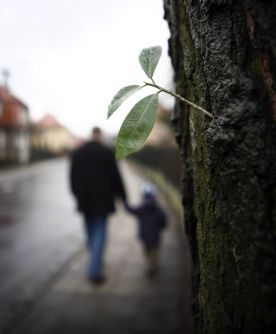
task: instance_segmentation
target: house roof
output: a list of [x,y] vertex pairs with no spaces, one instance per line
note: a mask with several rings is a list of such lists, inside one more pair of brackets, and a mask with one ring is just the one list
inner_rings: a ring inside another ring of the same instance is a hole
[[28,123],[28,108],[25,103],[23,103],[20,99],[13,95],[7,87],[0,85],[0,101],[1,105],[0,122],[0,126],[3,127],[26,126]]
[[35,123],[35,126],[42,128],[54,128],[52,127],[59,128],[63,128],[63,126],[59,122],[54,116],[50,114],[47,114],[41,118],[39,121]]
[[21,100],[11,93],[11,92],[7,87],[0,85],[0,101],[3,103],[15,103],[28,110],[28,108],[26,104]]

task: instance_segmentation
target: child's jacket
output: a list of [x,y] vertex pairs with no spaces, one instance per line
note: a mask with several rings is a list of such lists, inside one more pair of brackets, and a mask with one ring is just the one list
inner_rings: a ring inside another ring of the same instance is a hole
[[133,214],[137,216],[139,224],[139,237],[145,244],[148,247],[156,246],[158,244],[160,231],[165,227],[166,223],[166,216],[164,211],[157,203],[154,197],[145,197],[143,201],[140,206],[136,207],[132,207],[127,204],[126,205],[127,210]]

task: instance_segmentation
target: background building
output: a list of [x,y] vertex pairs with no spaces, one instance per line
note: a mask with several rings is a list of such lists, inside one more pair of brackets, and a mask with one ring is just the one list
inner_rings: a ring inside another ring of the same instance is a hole
[[69,152],[75,147],[77,143],[77,139],[68,129],[58,122],[58,121],[53,115],[47,114],[42,119],[37,122],[32,124],[31,131],[31,143],[32,159],[35,160],[43,158],[53,157],[63,155]]
[[0,86],[0,164],[23,164],[29,162],[29,118],[28,107],[18,98],[12,94],[6,86]]

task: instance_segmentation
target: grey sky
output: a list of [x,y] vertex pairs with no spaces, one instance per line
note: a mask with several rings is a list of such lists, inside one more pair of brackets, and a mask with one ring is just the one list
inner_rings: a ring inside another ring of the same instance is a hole
[[[69,128],[79,135],[86,135],[93,125],[100,125],[108,131],[115,134],[118,130],[126,112],[135,101],[135,97],[107,121],[106,116],[107,107],[114,94],[122,87],[131,84],[141,84],[146,78],[138,62],[138,56],[142,48],[160,44],[164,50],[155,75],[156,80],[167,87],[171,85],[171,65],[167,53],[167,41],[169,34],[167,23],[163,19],[163,0],[44,0],[0,0],[0,68],[8,68],[11,72],[10,87],[15,94],[24,100],[29,107],[32,119],[36,120],[46,113],[52,113]],[[173,101],[163,98],[163,102],[171,105]]]

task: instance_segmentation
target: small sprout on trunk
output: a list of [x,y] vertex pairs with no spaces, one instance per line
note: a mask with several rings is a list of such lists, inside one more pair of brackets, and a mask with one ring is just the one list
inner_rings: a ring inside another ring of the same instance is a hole
[[127,86],[119,90],[112,100],[108,108],[107,118],[109,118],[121,105],[126,99],[139,90],[146,86],[150,86],[158,89],[157,93],[148,96],[137,102],[128,114],[122,124],[116,141],[116,158],[121,159],[133,153],[142,147],[149,135],[154,125],[156,119],[158,104],[158,94],[163,92],[175,97],[176,98],[192,107],[195,110],[199,111],[213,120],[213,116],[208,111],[183,97],[156,84],[153,78],[154,72],[157,66],[162,53],[162,48],[159,46],[154,46],[152,47],[143,49],[139,56],[140,65],[151,82],[144,82],[143,86],[135,85]]

